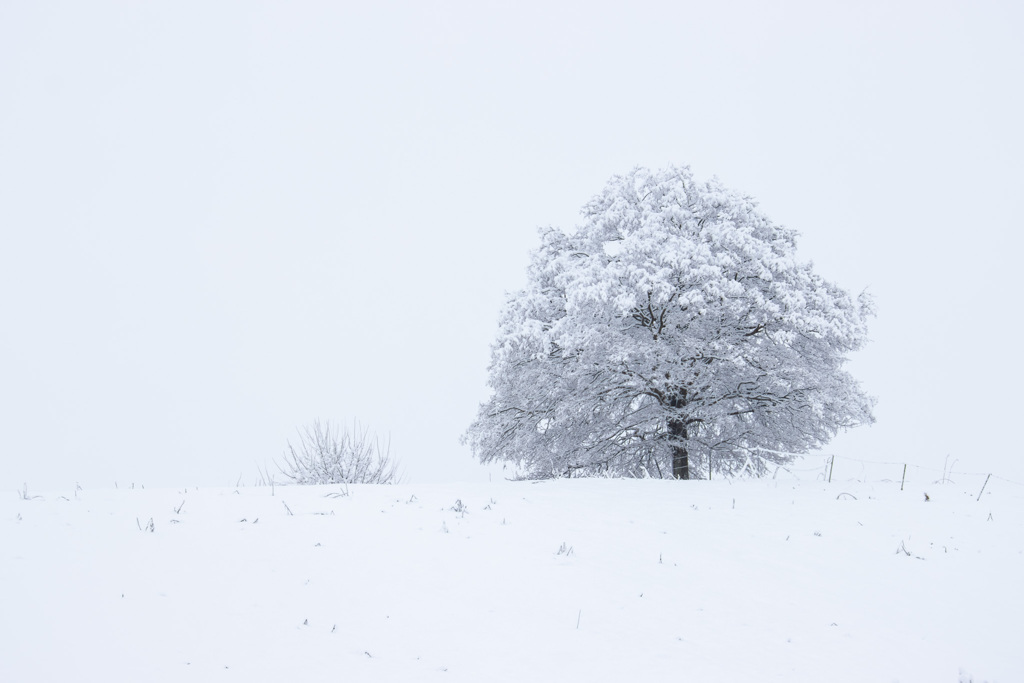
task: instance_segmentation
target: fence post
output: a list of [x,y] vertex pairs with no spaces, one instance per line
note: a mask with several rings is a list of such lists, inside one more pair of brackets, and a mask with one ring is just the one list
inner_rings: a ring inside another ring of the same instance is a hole
[[833,454],[830,459],[830,466],[829,470],[828,483],[831,483],[832,474],[832,470],[834,466],[834,463],[835,455]]
[[985,488],[986,487],[990,477],[992,476],[990,472],[986,478],[986,479],[978,496],[977,501],[980,501],[981,496]]
[[903,476],[901,482],[901,491],[905,490],[904,489],[905,478],[907,467],[906,463],[904,465],[903,472]]

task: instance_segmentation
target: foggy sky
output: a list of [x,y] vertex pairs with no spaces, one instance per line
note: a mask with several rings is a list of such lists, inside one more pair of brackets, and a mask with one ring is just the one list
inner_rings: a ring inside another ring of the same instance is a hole
[[868,348],[855,356],[850,369],[878,399],[877,424],[839,436],[824,452],[941,468],[947,455],[962,469],[1024,480],[1012,430],[1021,413],[1020,192],[1024,184],[1023,11],[1011,2],[713,3],[262,3],[215,2],[6,2],[0,8],[0,488],[51,488],[137,482],[150,486],[249,484],[281,454],[296,428],[317,418],[361,422],[389,438],[409,482],[487,478],[458,439],[487,395],[486,370],[503,294],[521,287],[538,225],[573,226],[581,206],[615,173],[676,162],[754,196],[771,219],[801,231],[798,254],[852,293],[868,289],[879,305]]

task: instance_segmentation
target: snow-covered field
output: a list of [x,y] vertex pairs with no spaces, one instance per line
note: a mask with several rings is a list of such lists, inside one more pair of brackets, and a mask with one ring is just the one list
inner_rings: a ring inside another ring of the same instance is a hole
[[990,484],[978,502],[979,486],[878,482],[558,480],[546,482],[381,486],[321,487],[156,490],[137,488],[0,495],[0,681],[786,681],[1001,681],[1024,681],[1024,490]]

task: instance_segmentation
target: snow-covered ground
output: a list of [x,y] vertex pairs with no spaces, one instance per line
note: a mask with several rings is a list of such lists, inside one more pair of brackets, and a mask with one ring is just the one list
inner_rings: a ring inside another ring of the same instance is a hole
[[302,487],[164,490],[124,489],[0,495],[0,681],[654,681],[967,681],[1024,681],[1024,490],[990,484],[978,502],[979,486],[889,482],[560,480],[556,482],[378,486]]

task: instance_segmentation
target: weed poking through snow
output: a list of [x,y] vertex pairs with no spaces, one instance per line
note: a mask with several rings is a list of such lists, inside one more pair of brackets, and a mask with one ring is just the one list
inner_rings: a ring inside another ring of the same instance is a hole
[[27,483],[24,483],[22,489],[18,491],[19,499],[26,501],[38,499],[42,499],[42,496],[36,495],[29,495],[27,487]]

